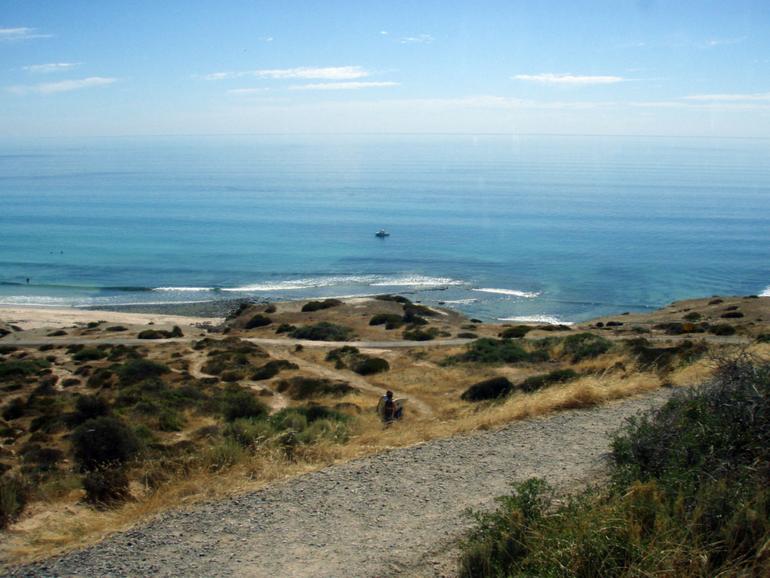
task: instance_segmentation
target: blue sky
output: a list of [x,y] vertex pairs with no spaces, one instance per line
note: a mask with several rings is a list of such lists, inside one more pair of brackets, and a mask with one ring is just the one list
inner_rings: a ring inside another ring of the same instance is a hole
[[0,0],[0,136],[346,132],[626,134],[770,136],[770,2],[765,0],[697,1],[654,0],[560,1],[366,1],[128,1],[124,2]]

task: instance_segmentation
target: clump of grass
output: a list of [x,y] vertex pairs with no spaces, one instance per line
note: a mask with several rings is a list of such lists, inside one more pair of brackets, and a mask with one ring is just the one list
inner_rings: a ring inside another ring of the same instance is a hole
[[420,341],[427,341],[435,339],[439,335],[439,331],[436,327],[431,327],[427,329],[422,329],[418,327],[414,327],[403,332],[403,340]]
[[386,359],[373,357],[363,354],[357,348],[350,346],[344,346],[344,347],[333,349],[325,357],[326,361],[333,361],[337,369],[348,368],[361,375],[370,375],[387,371],[391,368]]
[[685,364],[690,363],[702,356],[708,351],[708,347],[704,341],[684,341],[672,347],[654,347],[646,338],[636,338],[627,341],[625,345],[636,358],[640,366],[644,369],[652,368],[665,369],[675,366],[677,362]]
[[75,459],[82,471],[90,471],[109,464],[121,464],[126,462],[137,454],[140,448],[140,444],[133,431],[122,421],[114,417],[104,416],[86,421],[75,429],[72,435],[72,445]]
[[183,333],[180,327],[174,326],[171,331],[156,329],[147,329],[142,331],[137,334],[137,339],[145,339],[149,340],[174,338],[183,337]]
[[272,360],[257,369],[251,374],[251,379],[256,381],[269,379],[273,377],[283,370],[293,370],[298,369],[297,365],[286,360]]
[[735,327],[729,324],[725,323],[711,325],[708,329],[709,333],[711,333],[717,336],[728,336],[735,335],[736,331]]
[[169,372],[170,370],[167,366],[161,363],[146,359],[136,359],[129,361],[117,368],[117,372],[120,378],[122,385],[130,385],[151,378],[156,378]]
[[369,321],[369,325],[372,326],[384,325],[386,330],[392,330],[401,327],[404,323],[402,316],[397,314],[387,313],[381,313],[373,315]]
[[580,375],[572,369],[561,369],[554,370],[546,374],[535,375],[527,378],[517,385],[517,388],[525,392],[532,392],[557,383],[565,383],[577,379]]
[[5,476],[0,479],[0,530],[7,528],[11,523],[17,519],[22,512],[28,500],[30,493],[30,487],[27,481],[17,476]]
[[723,364],[711,384],[675,396],[661,409],[630,421],[613,439],[611,482],[607,488],[589,490],[566,500],[555,501],[553,492],[543,480],[531,480],[515,486],[512,495],[501,498],[496,512],[475,514],[476,524],[463,541],[459,576],[611,576],[757,576],[770,574],[770,558],[765,554],[770,538],[770,491],[766,482],[770,473],[770,366],[738,361]]
[[45,360],[39,359],[19,359],[0,362],[0,379],[11,378],[24,377],[37,374],[40,371],[49,367],[50,363]]

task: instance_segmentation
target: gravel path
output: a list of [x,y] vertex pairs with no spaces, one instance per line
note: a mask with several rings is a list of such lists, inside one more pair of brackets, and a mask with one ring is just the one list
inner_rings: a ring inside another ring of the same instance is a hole
[[208,576],[311,577],[438,576],[452,571],[452,545],[467,523],[463,510],[490,506],[494,497],[507,492],[511,483],[535,476],[543,477],[558,488],[567,489],[591,479],[602,471],[608,450],[607,432],[618,428],[628,416],[663,403],[672,390],[660,390],[654,393],[590,409],[565,412],[548,417],[517,422],[500,430],[453,437],[396,450],[320,470],[253,493],[164,514],[129,531],[115,535],[94,546],[14,571],[13,576],[150,576]]

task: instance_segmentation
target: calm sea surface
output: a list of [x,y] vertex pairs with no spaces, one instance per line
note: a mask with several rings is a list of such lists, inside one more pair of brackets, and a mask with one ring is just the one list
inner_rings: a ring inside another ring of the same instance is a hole
[[[89,305],[194,301],[250,296],[278,299],[398,292],[427,303],[443,302],[476,317],[577,321],[604,314],[658,307],[674,299],[715,294],[762,294],[770,284],[770,140],[722,140],[623,137],[449,136],[245,136],[12,141],[0,141],[0,304]],[[392,234],[383,240],[373,234],[382,227]]]

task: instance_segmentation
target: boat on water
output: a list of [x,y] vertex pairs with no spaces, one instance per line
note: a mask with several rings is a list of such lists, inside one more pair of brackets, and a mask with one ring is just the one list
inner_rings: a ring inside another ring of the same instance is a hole
[[376,234],[375,232],[375,236],[379,238],[384,238],[390,236],[390,233],[383,229],[380,229]]

